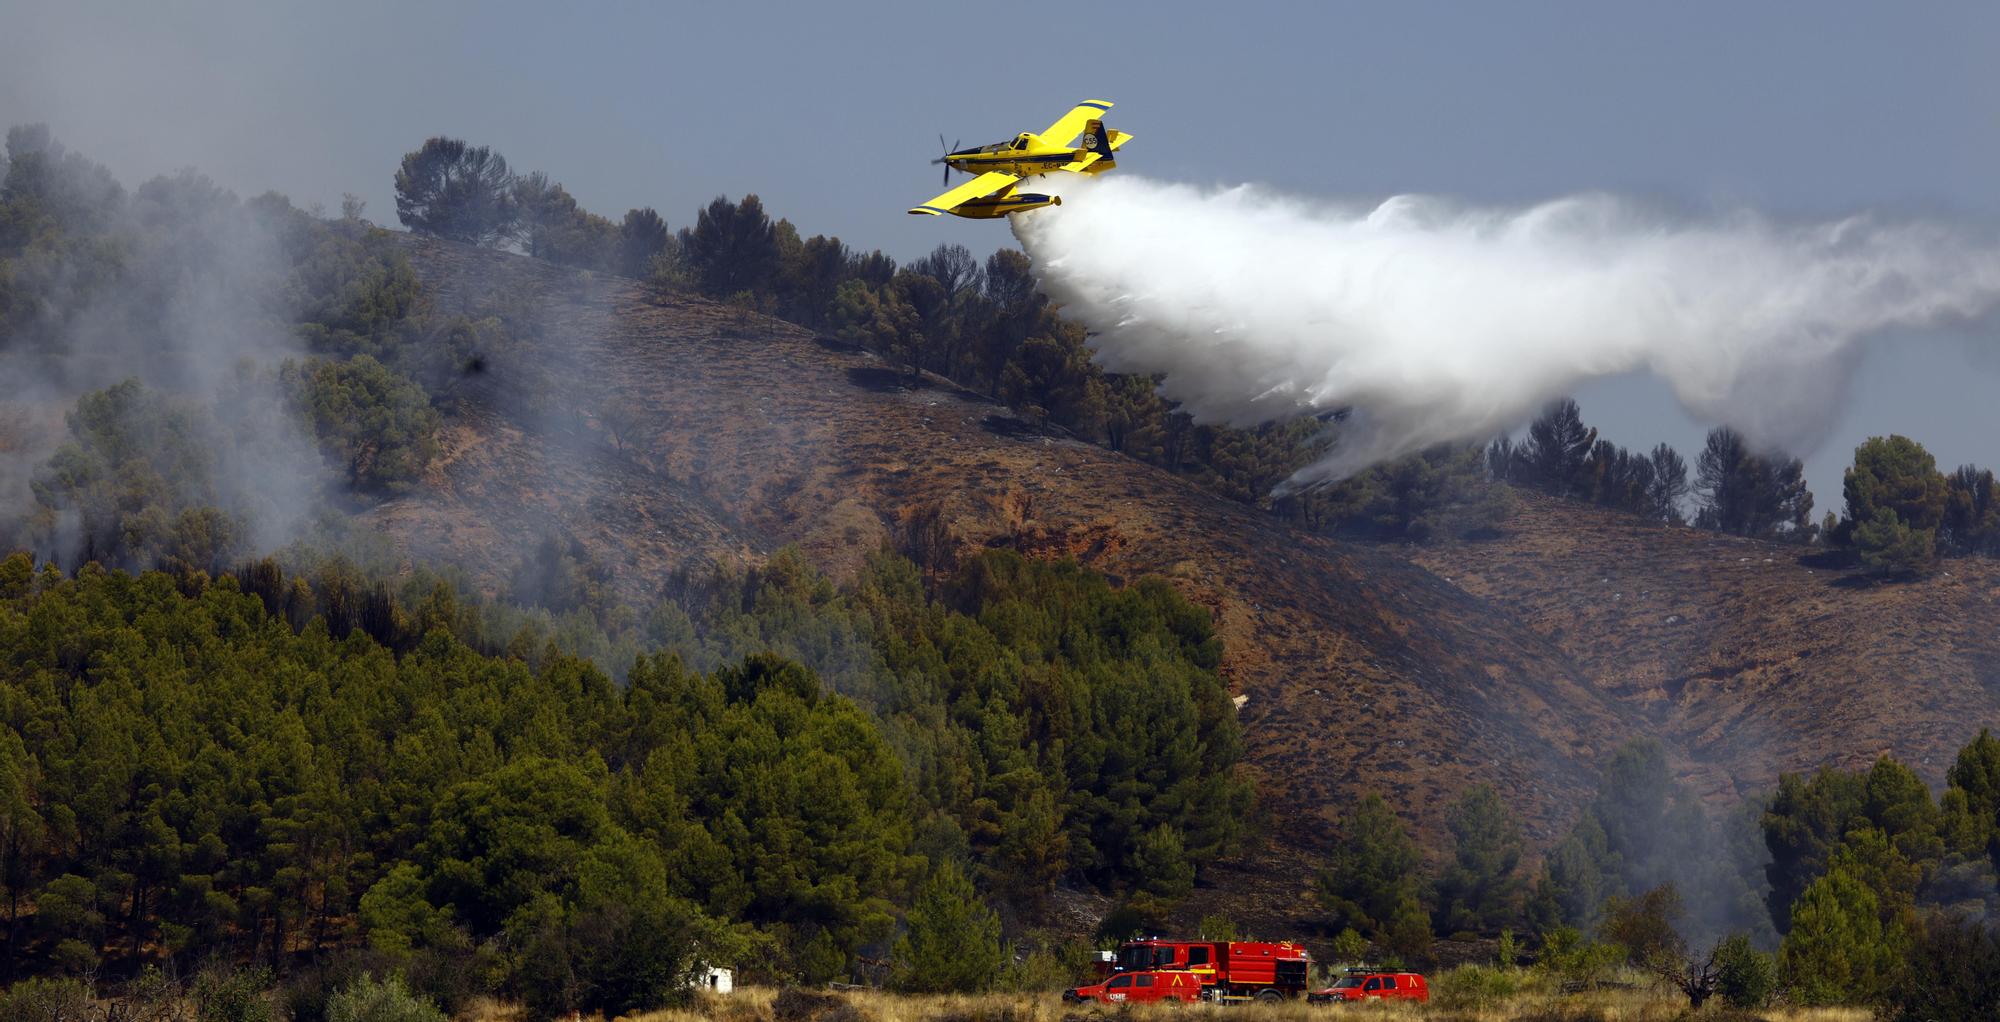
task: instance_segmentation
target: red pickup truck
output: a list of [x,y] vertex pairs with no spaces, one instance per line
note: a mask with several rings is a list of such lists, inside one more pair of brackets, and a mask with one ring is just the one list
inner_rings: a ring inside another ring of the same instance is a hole
[[1064,992],[1063,1000],[1069,1002],[1096,1001],[1103,1003],[1142,1003],[1162,1001],[1192,1002],[1200,999],[1204,986],[1201,975],[1189,972],[1168,971],[1119,972],[1095,984],[1075,987]]
[[1307,998],[1310,1003],[1326,1003],[1377,999],[1390,1000],[1413,1000],[1421,1003],[1428,1001],[1428,987],[1424,976],[1415,973],[1351,970],[1330,987],[1309,993]]

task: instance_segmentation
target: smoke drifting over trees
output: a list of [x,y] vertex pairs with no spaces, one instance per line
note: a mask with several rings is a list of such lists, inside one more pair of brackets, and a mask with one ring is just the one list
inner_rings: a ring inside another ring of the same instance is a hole
[[[0,373],[8,382],[0,407],[17,424],[41,421],[44,428],[13,430],[0,455],[0,527],[63,559],[98,558],[113,564],[148,564],[161,555],[203,559],[277,542],[308,513],[319,472],[310,441],[287,413],[267,370],[307,349],[290,325],[297,312],[283,237],[301,215],[276,195],[243,202],[193,171],[152,179],[128,195],[105,169],[66,149],[41,125],[10,130],[0,199]],[[78,405],[60,430],[51,412],[92,391],[109,388]]]
[[1062,184],[1076,196],[1055,215],[1024,214],[1013,221],[1052,299],[1095,332],[1097,359],[1110,371],[1161,374],[1160,392],[1199,420],[1240,426],[1340,409],[1353,411],[1336,444],[1290,483],[1319,484],[1444,441],[1482,440],[1520,425],[1540,406],[1592,378],[1642,370],[1662,376],[1695,417],[1735,427],[1759,447],[1806,450],[1824,436],[1864,339],[1889,328],[1929,326],[1982,314],[2000,301],[2000,247],[1942,226],[1857,219],[1789,226],[1749,213],[1699,220],[1656,216],[1615,197],[1588,194],[1521,209],[1475,209],[1424,196],[1397,196],[1371,208],[1316,203],[1247,187],[1209,190],[1118,176]]

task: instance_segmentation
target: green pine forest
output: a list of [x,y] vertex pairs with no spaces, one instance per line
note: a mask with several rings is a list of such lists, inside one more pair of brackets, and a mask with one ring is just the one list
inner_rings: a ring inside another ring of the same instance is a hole
[[[552,644],[521,657],[475,647],[484,610],[439,582],[406,598],[376,587],[355,602],[338,574],[290,579],[268,562],[222,578],[87,569],[70,577],[16,555],[6,561],[5,871],[8,957],[20,967],[92,972],[106,959],[198,957],[223,949],[281,971],[296,953],[360,942],[400,954],[470,956],[525,993],[542,967],[576,975],[584,997],[664,998],[696,948],[664,948],[654,990],[609,993],[629,963],[577,961],[603,933],[676,932],[749,974],[818,982],[852,975],[893,941],[898,915],[935,863],[963,863],[998,898],[1029,907],[1067,876],[1119,890],[1141,861],[1168,855],[1187,874],[1238,842],[1250,792],[1233,772],[1239,744],[1205,617],[1158,583],[1118,590],[1074,568],[990,552],[933,599],[910,563],[885,554],[844,594],[789,556],[728,586],[696,614],[713,639],[638,657],[621,682]],[[834,692],[794,657],[844,642],[867,665],[857,692]]]
[[[0,469],[26,471],[31,502],[0,508],[0,977],[21,999],[49,996],[47,984],[248,983],[305,1021],[385,975],[449,1012],[479,994],[514,998],[538,1018],[671,1004],[701,962],[762,982],[859,981],[912,990],[1051,987],[1071,981],[1090,946],[1163,925],[1220,859],[1256,846],[1263,828],[1209,614],[1154,578],[1119,586],[1082,567],[991,550],[937,573],[888,548],[839,586],[790,548],[752,570],[676,578],[650,606],[621,603],[585,549],[556,535],[529,542],[507,587],[483,593],[446,564],[399,571],[351,514],[416,486],[445,417],[490,399],[474,368],[504,364],[539,324],[533,308],[436,309],[394,234],[368,224],[358,200],[332,216],[269,194],[243,201],[191,171],[126,188],[37,125],[10,131],[0,189],[0,358],[54,390],[80,391],[53,451],[22,466],[21,424],[0,419]],[[613,220],[588,212],[545,174],[517,175],[491,150],[439,137],[396,167],[397,217],[409,230],[701,295],[795,322],[1001,399],[1026,415],[1312,529],[1395,543],[1491,533],[1527,488],[1668,523],[1820,546],[1892,582],[2000,548],[1993,473],[1970,465],[1945,475],[1914,440],[1878,437],[1857,451],[1838,513],[1816,520],[1799,463],[1718,428],[1690,468],[1670,446],[1635,453],[1595,436],[1571,401],[1553,404],[1519,441],[1437,448],[1308,495],[1267,496],[1338,431],[1338,418],[1241,430],[1196,425],[1135,378],[1092,365],[1085,331],[1038,295],[1024,255],[947,246],[907,266],[770,218],[755,196],[712,202],[677,232],[651,208]],[[1321,921],[1310,937],[1344,956],[1427,964],[1444,944],[1486,941],[1577,983],[1626,964],[1752,1007],[1778,991],[1796,1003],[1894,1002],[1906,971],[1949,954],[1994,984],[2000,943],[1974,923],[2000,899],[2000,741],[1982,731],[1960,754],[1939,797],[1902,763],[1787,777],[1766,798],[1720,812],[1677,785],[1659,745],[1635,741],[1606,761],[1596,794],[1552,848],[1532,847],[1499,792],[1477,785],[1448,808],[1448,842],[1426,849],[1380,797],[1343,808],[1338,844],[1303,892]],[[1090,933],[1058,922],[1079,896],[1104,910]]]

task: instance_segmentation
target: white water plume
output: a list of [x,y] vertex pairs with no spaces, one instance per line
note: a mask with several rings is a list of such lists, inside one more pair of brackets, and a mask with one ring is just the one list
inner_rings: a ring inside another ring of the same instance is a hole
[[1825,435],[1845,395],[1861,342],[1885,330],[1966,320],[2000,305],[2000,246],[1940,224],[1856,219],[1789,226],[1749,212],[1702,219],[1660,217],[1610,195],[1585,195],[1518,209],[1480,209],[1422,196],[1398,196],[1371,207],[1312,202],[1251,187],[1206,190],[1114,174],[1064,182],[1065,205],[1011,218],[1047,293],[1093,332],[1098,361],[1111,372],[1164,374],[1159,390],[1200,421],[1242,425],[1345,408],[1351,414],[1326,458],[1295,475],[1287,488],[1327,482],[1440,442],[1484,439],[1517,427],[1546,403],[1591,378],[1642,370],[1662,376],[1694,417],[1734,426],[1762,445],[1804,454]]

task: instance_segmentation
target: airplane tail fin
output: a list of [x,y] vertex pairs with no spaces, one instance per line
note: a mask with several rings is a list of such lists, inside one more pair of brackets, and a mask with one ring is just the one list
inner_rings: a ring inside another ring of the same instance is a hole
[[1100,119],[1089,119],[1086,124],[1080,147],[1097,155],[1101,164],[1108,165],[1115,162],[1111,140],[1111,133]]

